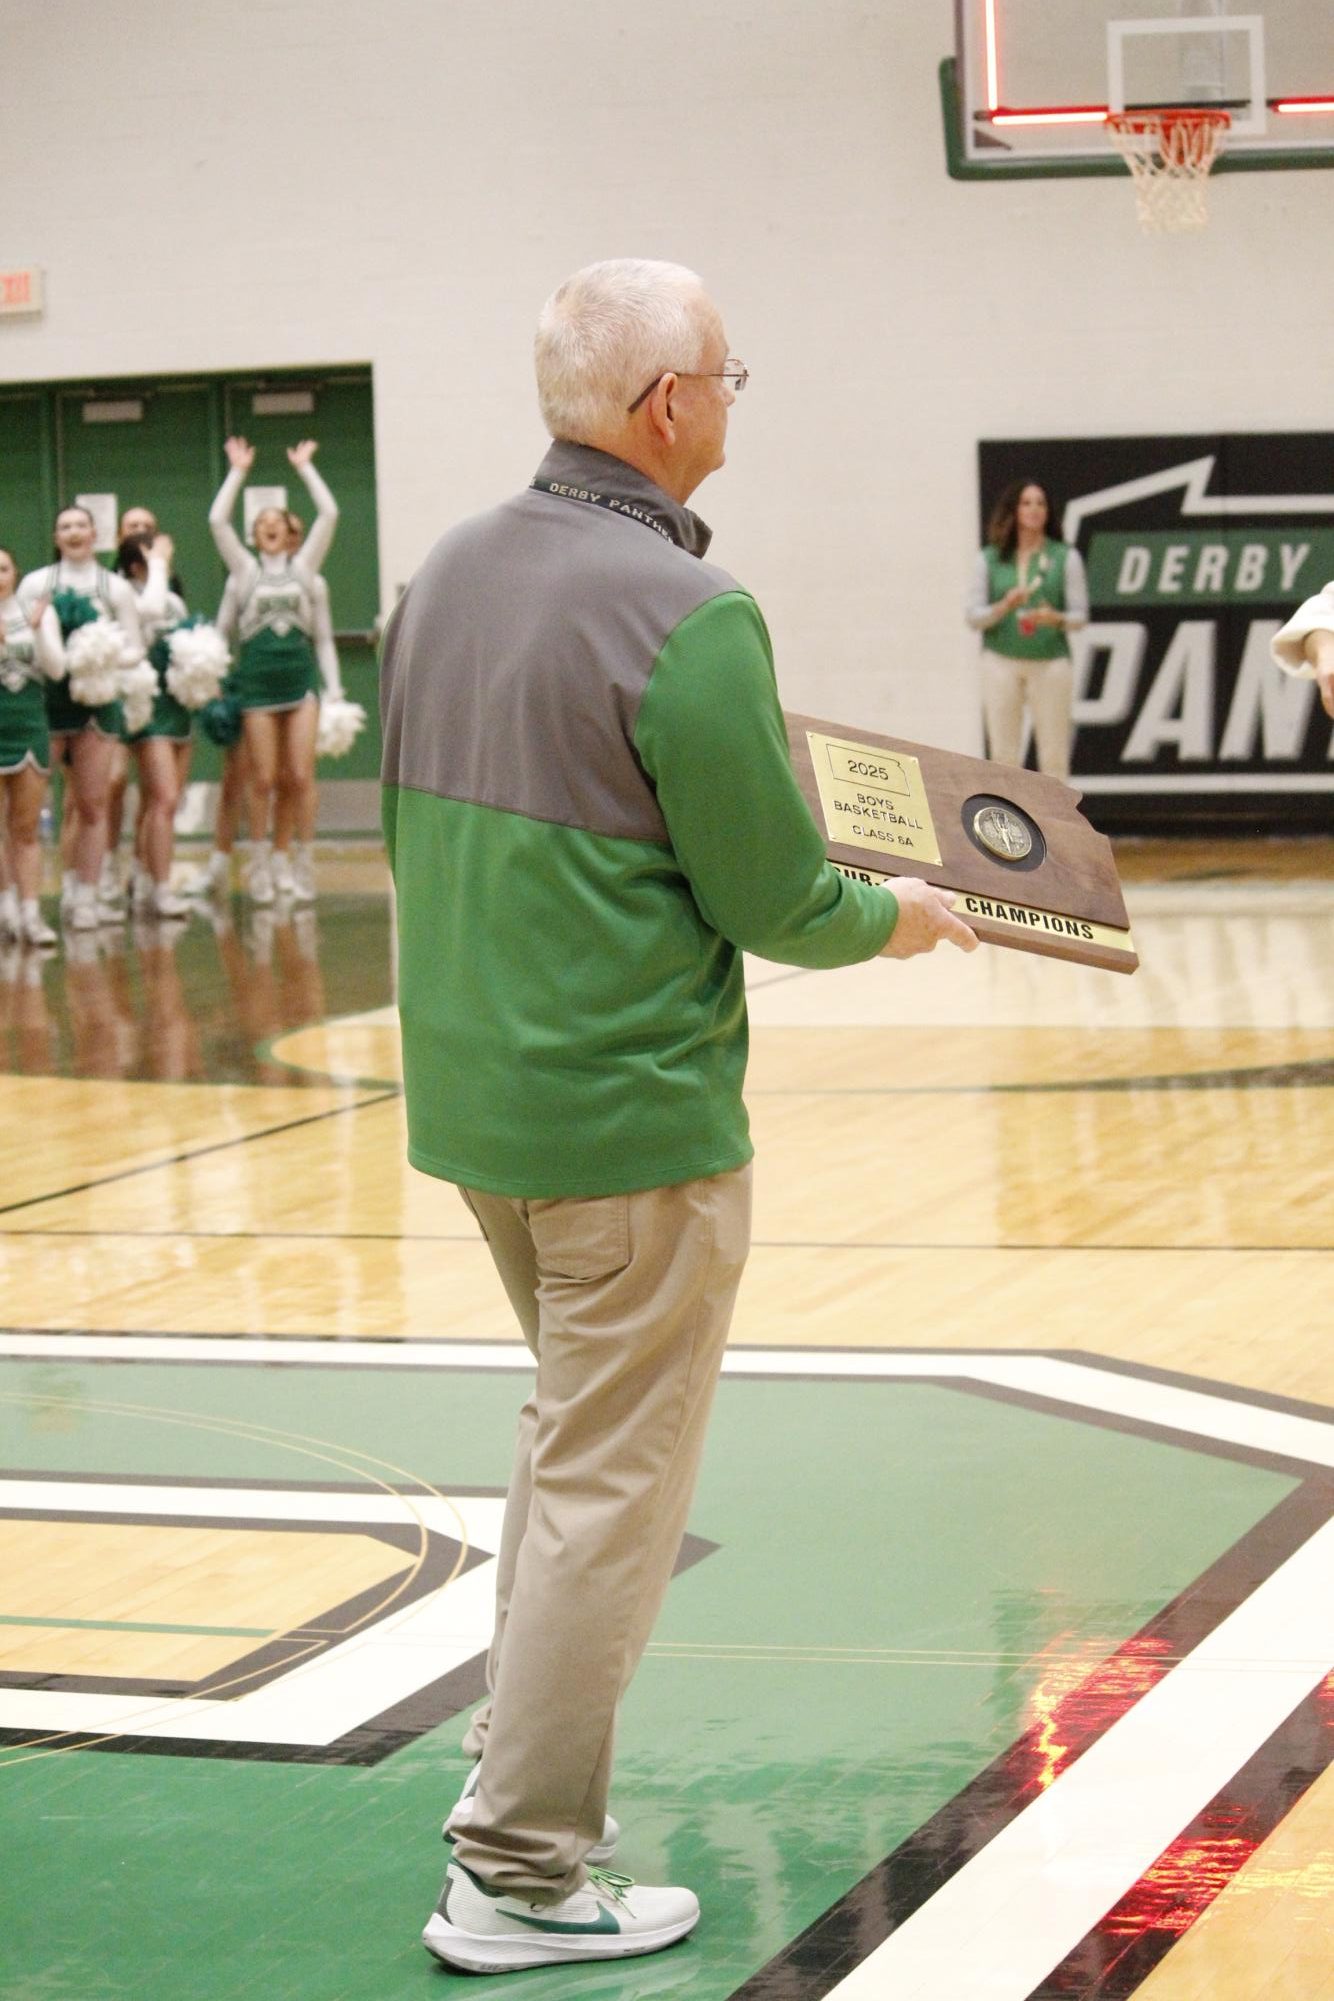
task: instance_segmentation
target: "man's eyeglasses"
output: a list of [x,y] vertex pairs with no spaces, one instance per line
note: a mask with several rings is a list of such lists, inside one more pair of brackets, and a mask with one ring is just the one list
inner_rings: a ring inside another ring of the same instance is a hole
[[720,371],[687,371],[665,370],[652,380],[627,408],[627,414],[634,414],[654,391],[667,372],[676,373],[680,379],[719,379],[729,384],[735,396],[741,394],[748,380],[748,368],[736,357],[729,357]]

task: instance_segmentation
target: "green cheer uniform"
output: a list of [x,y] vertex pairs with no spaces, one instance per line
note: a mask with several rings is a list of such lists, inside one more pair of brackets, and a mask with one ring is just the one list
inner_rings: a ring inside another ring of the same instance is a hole
[[[25,605],[37,597],[69,593],[83,599],[92,610],[120,623],[116,586],[120,586],[133,602],[131,585],[96,563],[74,567],[60,561],[25,575],[18,594]],[[67,679],[46,683],[45,700],[48,726],[51,736],[76,735],[89,728],[117,741],[125,740],[124,712],[119,699],[93,707],[79,702],[71,695]],[[66,642],[83,621],[61,618],[61,636]]]
[[313,637],[317,619],[313,595],[305,578],[288,557],[280,568],[259,567],[240,588],[236,623],[240,642],[235,664],[228,678],[227,691],[243,711],[282,712],[298,708],[307,698],[318,695],[320,679]]
[[15,596],[0,604],[0,776],[12,776],[30,764],[44,775],[50,768],[50,738],[43,690],[45,678],[38,660],[36,637]]
[[191,739],[193,719],[191,713],[168,689],[165,675],[170,664],[169,639],[172,631],[189,617],[185,603],[176,593],[168,591],[163,609],[158,615],[145,610],[141,600],[140,611],[141,625],[149,662],[156,669],[158,684],[151,716],[143,728],[128,737],[132,746],[157,737],[178,743],[188,743]]

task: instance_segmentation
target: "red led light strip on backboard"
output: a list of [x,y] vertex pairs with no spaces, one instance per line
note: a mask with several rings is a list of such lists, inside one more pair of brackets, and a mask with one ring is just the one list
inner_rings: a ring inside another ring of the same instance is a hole
[[[986,122],[994,126],[1057,125],[1084,123],[1105,123],[1109,115],[1109,106],[1061,106],[1012,108],[996,106],[989,109]],[[1276,114],[1334,116],[1334,96],[1270,100],[1267,107]]]
[[[1105,123],[1109,114],[1109,106],[1003,107],[1000,102],[1000,81],[998,0],[983,0],[986,77],[986,106],[988,123],[998,126],[1090,124]],[[1268,109],[1282,115],[1334,115],[1334,95],[1270,99]]]

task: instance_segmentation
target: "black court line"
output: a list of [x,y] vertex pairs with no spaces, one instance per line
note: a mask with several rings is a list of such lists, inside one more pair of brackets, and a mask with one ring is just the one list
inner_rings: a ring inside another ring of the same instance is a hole
[[222,1151],[229,1150],[381,1103],[396,1099],[402,1094],[394,1090],[268,1127],[260,1128],[234,1138],[210,1143],[131,1168],[117,1170],[109,1174],[8,1204],[0,1204],[0,1215],[9,1214],[182,1164]]

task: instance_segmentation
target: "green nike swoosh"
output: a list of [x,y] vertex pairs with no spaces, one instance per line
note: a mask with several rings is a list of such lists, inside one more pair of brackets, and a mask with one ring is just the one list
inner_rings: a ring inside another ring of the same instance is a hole
[[563,1934],[584,1935],[592,1933],[620,1933],[621,1927],[611,1911],[603,1905],[600,1909],[595,1923],[571,1923],[524,1916],[518,1912],[509,1909],[504,1915],[535,1930],[551,1934]]

